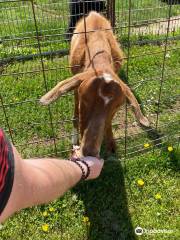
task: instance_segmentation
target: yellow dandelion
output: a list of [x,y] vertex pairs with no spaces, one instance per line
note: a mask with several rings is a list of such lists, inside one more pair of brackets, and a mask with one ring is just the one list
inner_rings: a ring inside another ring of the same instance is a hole
[[139,187],[143,187],[144,186],[144,182],[143,179],[139,179],[137,182],[137,183]]
[[85,216],[84,215],[83,220],[84,223],[88,223],[89,221],[89,217]]
[[49,216],[48,215],[48,212],[46,211],[45,211],[41,214],[45,217]]
[[42,226],[42,230],[45,232],[47,232],[49,229],[49,225],[47,224],[43,224]]
[[54,212],[56,210],[52,207],[50,207],[49,210],[50,212]]
[[158,192],[155,196],[156,201],[157,200],[161,200],[162,198],[160,194]]
[[173,147],[172,146],[168,146],[168,151],[171,152],[173,151]]
[[144,146],[144,148],[149,148],[150,146],[150,144],[149,143],[145,143]]

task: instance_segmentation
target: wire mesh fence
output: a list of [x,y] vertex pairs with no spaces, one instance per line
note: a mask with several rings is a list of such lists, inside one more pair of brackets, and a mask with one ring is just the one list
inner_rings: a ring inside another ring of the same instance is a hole
[[179,75],[179,60],[180,46],[179,42],[180,34],[180,8],[179,1],[142,0],[130,1],[117,0],[97,1],[86,1],[86,8],[83,8],[83,1],[33,0],[13,0],[9,1],[0,1],[0,84],[1,88],[0,95],[0,126],[4,128],[11,138],[13,142],[26,157],[59,155],[67,156],[71,148],[71,141],[73,129],[72,124],[74,103],[72,94],[67,94],[54,104],[43,108],[39,103],[39,98],[57,83],[71,75],[68,63],[69,42],[75,23],[79,18],[84,16],[83,9],[86,15],[90,10],[96,10],[101,12],[110,19],[114,31],[126,54],[124,67],[120,74],[122,78],[132,88],[151,123],[151,127],[143,130],[136,122],[128,105],[120,109],[114,119],[114,133],[117,143],[117,149],[123,159],[160,146],[169,141],[178,142],[179,138],[178,132],[179,120],[178,116],[179,104],[178,100],[179,96],[178,85]]

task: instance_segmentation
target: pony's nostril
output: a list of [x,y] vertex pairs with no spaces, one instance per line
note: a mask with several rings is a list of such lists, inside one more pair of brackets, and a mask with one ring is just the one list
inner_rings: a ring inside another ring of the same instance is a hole
[[97,150],[96,149],[83,147],[82,150],[83,156],[91,156],[95,157],[99,156],[99,151]]

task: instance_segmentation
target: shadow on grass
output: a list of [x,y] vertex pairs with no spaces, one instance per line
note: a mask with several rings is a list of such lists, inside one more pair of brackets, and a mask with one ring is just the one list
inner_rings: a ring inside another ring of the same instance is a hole
[[[180,171],[180,147],[179,143],[180,141],[179,141],[180,139],[178,138],[177,142],[173,144],[170,144],[173,142],[168,142],[163,145],[163,149],[162,153],[164,157],[165,158],[169,157],[170,161],[170,165],[167,167],[170,167],[173,171],[177,172]],[[173,146],[173,151],[171,152],[168,151],[168,148],[169,146]]]
[[153,143],[153,145],[157,147],[161,147],[162,143],[162,139],[164,135],[164,134],[156,130],[158,129],[150,127],[145,127],[141,126],[142,129],[146,131],[147,135],[147,136]]
[[136,239],[129,212],[125,187],[125,184],[122,166],[120,162],[115,160],[113,161],[105,161],[105,165],[100,177],[96,180],[84,182],[74,189],[74,190],[79,197],[84,203],[86,211],[85,215],[89,217],[90,224],[89,230],[87,226],[87,236],[83,239],[94,240],[131,240]]
[[173,154],[170,154],[171,163],[173,170],[178,171],[180,171],[180,149],[179,151],[177,150],[178,151],[171,153]]

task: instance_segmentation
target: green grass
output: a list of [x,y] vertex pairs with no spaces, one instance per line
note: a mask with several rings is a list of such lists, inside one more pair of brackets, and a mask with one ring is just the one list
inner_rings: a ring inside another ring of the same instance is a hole
[[[1,93],[6,109],[7,116],[10,124],[14,141],[17,145],[21,145],[20,149],[28,156],[33,155],[39,156],[40,155],[50,154],[54,150],[53,137],[57,139],[56,143],[59,152],[70,149],[71,143],[71,139],[73,108],[73,96],[70,94],[62,97],[61,100],[50,106],[50,110],[52,117],[52,122],[50,116],[48,107],[43,107],[38,103],[38,99],[46,92],[45,85],[45,80],[48,89],[52,88],[57,82],[71,76],[67,68],[67,58],[44,59],[45,77],[44,81],[42,70],[42,66],[39,59],[22,63],[11,64],[3,69],[2,76],[0,80],[1,88]],[[157,109],[157,103],[159,95],[160,82],[162,75],[163,52],[165,46],[159,46],[145,45],[143,46],[133,46],[130,51],[129,70],[129,77],[128,81],[141,103],[145,113],[150,119],[152,126],[155,126]],[[160,110],[160,129],[164,135],[171,133],[175,138],[176,132],[177,122],[179,118],[178,112],[173,106],[177,103],[179,92],[179,57],[180,52],[178,48],[180,45],[177,40],[168,45],[169,50],[168,55],[165,61],[165,67]],[[135,119],[133,114],[129,110],[129,125],[132,127],[128,133],[128,147],[130,151],[137,150],[135,146],[139,149],[142,148],[144,142],[154,140],[149,138],[149,134],[131,126]],[[122,123],[122,126],[114,128],[116,138],[120,137],[119,150],[124,155],[124,127],[123,123],[124,119],[124,110],[121,110],[114,119],[115,123]],[[0,111],[0,119],[2,119],[3,125],[7,128],[3,111]],[[164,126],[167,122],[167,120],[171,122],[175,121],[176,123],[169,126]],[[126,73],[126,62],[122,70]],[[142,57],[135,57],[140,53]],[[28,150],[24,146],[29,145]],[[176,104],[176,109],[180,106]],[[55,129],[53,134],[52,127]],[[46,145],[46,151],[43,150]],[[178,49],[175,51],[170,49]],[[134,135],[137,131],[138,135]],[[59,139],[63,141],[60,143]]]
[[[2,41],[0,49],[0,58],[10,57],[20,55],[36,54],[39,50],[38,49],[38,42],[36,36],[36,31],[38,31],[38,35],[41,42],[41,50],[45,52],[67,48],[67,43],[64,42],[64,31],[67,27],[67,2],[59,3],[56,1],[55,3],[51,2],[53,4],[48,4],[48,1],[36,1],[34,8],[34,14],[31,1],[24,1],[26,2],[8,3],[0,3],[0,34],[1,32],[0,39]],[[53,12],[51,14],[52,6],[54,6]],[[42,3],[46,3],[46,5],[41,5]],[[2,50],[6,47],[6,51]],[[37,21],[37,27],[35,26]]]
[[[146,23],[149,21],[156,21],[159,19],[163,18],[167,18],[169,15],[169,8],[170,6],[166,4],[166,3],[159,0],[133,0],[135,1],[131,1],[131,23],[133,24]],[[116,14],[118,21],[118,25],[127,25],[129,20],[129,1],[118,0],[117,2],[116,0]],[[180,9],[179,5],[172,5],[171,12],[171,16],[176,16],[180,14]]]
[[[114,127],[115,135],[119,139],[117,143],[118,156],[112,156],[107,159],[103,173],[99,179],[82,184],[70,191],[62,198],[57,200],[49,205],[24,210],[7,221],[0,233],[0,239],[4,240],[49,239],[88,239],[100,239],[104,240],[115,239],[135,239],[134,229],[137,225],[147,229],[169,229],[174,231],[171,239],[178,239],[177,214],[178,195],[177,188],[178,181],[177,170],[178,154],[174,149],[173,157],[166,153],[167,145],[160,154],[158,149],[155,154],[147,153],[143,155],[129,154],[133,158],[126,163],[126,168],[119,160],[124,154],[124,125],[119,127]],[[13,138],[24,157],[51,155],[55,152],[48,108],[40,106],[37,100],[45,91],[44,83],[40,61],[38,60],[28,62],[11,64],[4,68],[0,83],[6,111],[12,131]],[[129,74],[128,82],[131,87],[135,87],[142,80],[142,84],[134,92],[142,102],[145,113],[151,121],[152,125],[155,125],[158,95],[160,83],[163,54],[152,54],[163,50],[164,46],[143,45],[145,46],[133,46],[130,51]],[[179,41],[169,43],[168,48],[176,48],[176,51],[169,51],[169,55],[166,59],[160,116],[160,124],[159,133],[169,138],[162,139],[162,143],[169,141],[168,145],[176,146],[175,141],[177,134],[179,116],[178,112],[179,76]],[[73,110],[73,98],[70,94],[63,97],[51,106],[54,130],[59,157],[68,156],[71,143],[72,122],[67,120],[72,118]],[[127,139],[128,154],[134,151],[142,150],[144,143],[149,142],[152,149],[155,136],[130,125],[136,120],[130,110],[128,114],[129,124]],[[67,58],[49,60],[44,59],[47,85],[50,89],[57,81],[62,80],[70,75],[66,68],[67,64]],[[157,234],[155,235],[144,235],[141,239],[168,239],[168,235]],[[115,118],[116,123],[124,124],[124,109]],[[146,182],[144,187],[141,191],[136,183],[141,178]],[[2,111],[0,111],[1,126],[7,128],[6,122]],[[82,220],[86,214],[89,218],[92,226],[88,226]],[[41,226],[45,223],[49,224],[49,231],[44,233]],[[162,201],[158,202],[154,196],[159,192],[162,196]],[[55,207],[55,212],[48,212],[51,206]],[[47,210],[49,215],[45,217],[41,214]],[[132,58],[140,53],[142,57]],[[126,62],[123,69],[126,71]],[[168,123],[172,124],[163,126]]]
[[[32,150],[34,155],[44,155],[43,149],[45,145],[47,150],[46,155],[55,150],[53,145],[52,137],[61,138],[65,136],[67,128],[70,135],[71,124],[67,122],[64,127],[62,124],[64,120],[72,117],[72,109],[68,102],[72,100],[71,96],[65,97],[51,108],[53,119],[53,124],[49,116],[49,109],[45,108],[41,108],[36,100],[46,91],[42,71],[42,66],[38,59],[30,62],[16,64],[7,66],[7,68],[3,69],[3,74],[8,74],[1,79],[3,86],[2,94],[6,105],[13,103],[6,109],[12,129],[14,140],[17,144],[25,144],[26,141],[33,143],[40,140],[42,142],[42,146],[32,144],[29,151],[24,150],[28,157]],[[33,39],[35,28],[33,20],[32,10],[27,3],[19,5],[13,3],[9,6],[9,3],[0,6],[6,7],[6,11],[1,11],[2,15],[2,19],[6,21],[5,28],[2,24],[2,40],[5,33],[4,38],[12,41],[3,41],[0,45],[0,53],[2,58],[11,57],[21,55],[35,54],[39,52],[37,41],[34,37]],[[135,58],[130,60],[129,73],[129,81],[132,86],[138,82],[143,80],[142,85],[136,90],[137,94],[143,103],[146,111],[154,115],[154,121],[157,108],[156,102],[158,98],[159,84],[159,80],[161,76],[159,69],[162,69],[163,53],[157,55],[145,56],[150,53],[163,50],[165,47],[148,45],[143,47],[134,46],[131,51],[132,57],[138,55],[140,51],[143,55],[139,61]],[[38,20],[38,29],[40,33],[41,50],[43,52],[68,48],[68,46],[59,35],[54,36],[54,29],[58,29],[58,34],[62,33],[59,29],[62,23],[62,31],[64,31],[64,26],[62,22],[53,17],[49,19],[47,14],[47,20],[42,21],[44,16],[39,13],[39,7],[36,11]],[[176,101],[177,89],[174,85],[177,85],[179,76],[178,69],[178,57],[179,51],[172,51],[170,59],[166,59],[165,77],[164,89],[163,90],[170,87],[173,95],[170,99],[168,98],[169,90],[163,92],[163,96],[164,100],[161,105],[165,110],[167,105],[171,106]],[[67,66],[67,62],[64,58],[61,62],[58,58],[54,60],[44,59],[45,72],[48,88],[52,87],[56,81],[61,80],[68,76]],[[59,11],[58,5],[55,0],[54,4],[47,5],[48,1],[38,1],[37,3],[47,4],[40,6],[44,8],[48,6],[48,10]],[[57,141],[58,151],[63,151],[63,148],[67,149],[70,145],[70,136],[61,145]],[[13,37],[19,34],[25,35],[26,39],[15,40]],[[127,40],[127,35],[121,36],[122,43],[126,46]],[[151,39],[152,35],[139,37],[138,35],[138,40]],[[10,23],[12,19],[19,20],[18,26]],[[13,82],[16,84],[16,89],[9,89]],[[138,9],[140,6],[133,3],[132,9]],[[178,43],[174,42],[171,46],[175,48],[179,47]],[[131,41],[137,40],[137,36],[131,35]],[[149,7],[146,1],[142,3],[144,8]],[[140,147],[142,142],[146,141],[146,137],[142,137],[140,143]],[[24,129],[20,135],[18,136],[19,129]],[[149,92],[153,96],[146,98]],[[40,113],[38,117],[34,114],[38,111]],[[32,23],[28,30],[27,23]],[[153,100],[152,106],[147,102]],[[18,104],[24,100],[23,106]],[[61,132],[58,130],[61,123]],[[120,5],[126,9],[128,6]],[[45,35],[51,34],[45,37],[43,31],[45,30]],[[31,21],[27,21],[28,15]],[[58,110],[60,108],[62,113],[60,114]],[[59,27],[55,26],[58,21]],[[54,129],[54,134],[52,130],[52,124]],[[17,76],[17,72],[22,73]],[[120,143],[124,144],[123,139]],[[3,125],[5,121],[3,117]],[[157,35],[152,37],[157,38]],[[149,80],[146,85],[146,80]],[[44,118],[47,121],[44,123]],[[167,121],[164,118],[163,122]],[[16,7],[14,9],[9,7]],[[12,115],[12,108],[14,111]],[[172,71],[174,75],[171,75]]]
[[[107,157],[102,147],[102,155],[106,160],[104,169],[100,178],[96,180],[82,183],[67,193],[61,198],[49,204],[24,210],[14,216],[5,223],[0,231],[0,240],[30,240],[35,239],[60,240],[77,239],[104,240],[135,239],[134,228],[138,226],[148,229],[160,229],[173,230],[173,234],[158,234],[144,235],[138,238],[148,240],[179,239],[177,222],[178,208],[178,172],[180,155],[177,143],[179,123],[179,103],[178,98],[180,86],[180,74],[179,70],[180,62],[180,41],[168,41],[162,89],[158,131],[155,130],[160,84],[162,77],[164,42],[152,45],[143,43],[143,40],[155,40],[166,37],[149,35],[142,36],[130,35],[131,45],[127,80],[127,60],[120,74],[123,80],[128,82],[142,106],[144,112],[150,121],[154,130],[141,129],[137,124],[134,115],[128,109],[127,151],[129,159],[125,162],[121,161],[125,153],[124,133],[125,129],[125,107],[121,109],[114,118],[114,134],[117,139],[117,154]],[[67,57],[60,58],[56,57],[52,59],[43,58],[43,67],[39,58],[24,62],[13,62],[9,64],[0,66],[1,77],[0,78],[1,94],[5,108],[5,114],[0,102],[0,124],[8,133],[8,124],[9,124],[14,143],[24,157],[55,155],[61,157],[68,157],[71,146],[72,120],[74,103],[72,93],[63,96],[60,100],[48,107],[42,107],[37,100],[58,82],[70,76]],[[29,1],[20,4],[16,3],[0,3],[0,30],[1,34],[0,49],[0,58],[5,58],[39,53],[33,20],[32,9]],[[67,23],[67,14],[62,22],[55,14],[62,15],[62,9],[67,13],[67,5],[60,1],[52,1],[42,0],[36,2],[40,6],[36,10],[42,52],[69,48],[68,44],[64,42],[64,34]],[[167,5],[159,1],[146,0],[140,1],[132,1],[132,20],[134,24],[148,20],[167,17]],[[120,23],[126,23],[127,19],[128,1],[116,1],[116,9],[120,12]],[[124,50],[127,56],[127,29],[120,37]],[[179,5],[172,6],[172,15],[179,15]],[[145,183],[142,189],[137,186],[137,179],[143,179]],[[83,216],[89,216],[90,226],[83,222]],[[49,225],[48,233],[43,232],[42,227],[45,223]],[[163,145],[161,149],[155,148],[155,152],[151,151],[156,143]],[[157,193],[162,194],[161,202],[154,199]],[[173,153],[167,153],[167,146],[173,146]],[[149,149],[144,149],[144,143],[150,143]],[[45,211],[49,212],[47,216],[42,216]],[[179,31],[172,34],[179,37]],[[158,137],[162,137],[161,141],[154,140]],[[54,207],[54,211],[50,212],[49,207]],[[143,44],[139,45],[135,44],[137,40]],[[142,13],[139,9],[146,8]],[[47,6],[48,2],[54,3]],[[2,6],[7,9],[2,11]]]
[[[178,197],[178,174],[176,167],[170,154],[164,149],[161,153],[157,151],[153,154],[151,153],[140,156],[126,162],[126,167],[119,160],[118,156],[106,160],[105,166],[100,178],[96,180],[82,183],[64,195],[64,197],[53,202],[51,204],[24,210],[14,216],[4,224],[0,232],[0,240],[43,239],[60,239],[64,240],[73,239],[89,239],[93,240],[100,239],[104,240],[115,239],[136,239],[134,232],[134,228],[138,226],[149,230],[158,229],[172,230],[173,234],[145,234],[137,239],[154,239],[158,240],[165,239],[178,239],[179,236],[177,223],[178,207],[179,202]],[[136,181],[143,178],[145,184],[143,188],[139,188]],[[49,227],[48,232],[44,233],[41,226],[48,223]],[[90,227],[83,220],[83,216],[89,216]],[[161,200],[159,201],[154,198],[157,193],[161,195]],[[48,211],[50,207],[53,207],[53,212]],[[174,155],[178,154],[174,147]],[[48,215],[42,216],[46,210]]]
[[[49,0],[36,0],[34,7],[35,15],[38,26],[37,29],[35,24],[32,5],[30,1],[7,3],[0,3],[0,39],[2,42],[0,46],[0,58],[10,57],[19,55],[36,54],[38,51],[38,44],[36,36],[36,30],[40,38],[42,52],[53,51],[61,49],[68,48],[68,46],[64,41],[64,34],[66,30],[68,22],[68,15],[69,13],[67,1]],[[167,18],[169,6],[165,3],[158,0],[145,0],[141,1],[137,0],[132,2],[131,11],[131,25],[146,23],[155,19]],[[129,9],[128,1],[116,0],[116,15],[118,31],[122,38],[127,36],[128,14],[129,14],[128,7]],[[179,5],[172,5],[171,15],[174,16],[180,15],[180,9]],[[125,29],[121,27],[125,25]],[[7,51],[3,51],[5,47]]]

